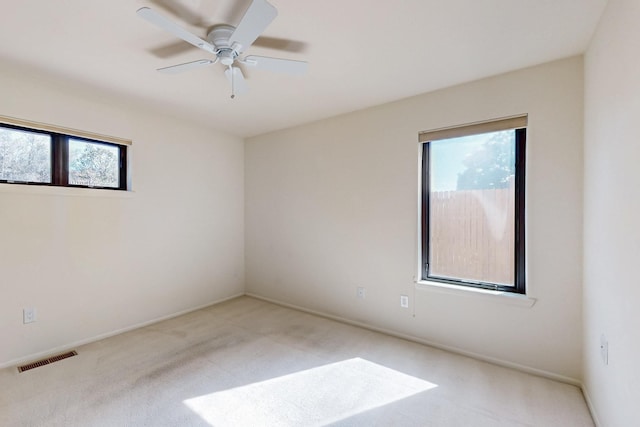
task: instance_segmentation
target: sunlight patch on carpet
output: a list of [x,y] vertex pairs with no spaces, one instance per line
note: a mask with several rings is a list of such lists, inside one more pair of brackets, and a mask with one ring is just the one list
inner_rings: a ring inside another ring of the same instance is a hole
[[229,425],[239,426],[274,425],[322,425],[337,421],[400,400],[436,387],[437,385],[360,358],[355,358],[318,367],[247,385],[196,397],[183,401],[187,406],[212,426]]

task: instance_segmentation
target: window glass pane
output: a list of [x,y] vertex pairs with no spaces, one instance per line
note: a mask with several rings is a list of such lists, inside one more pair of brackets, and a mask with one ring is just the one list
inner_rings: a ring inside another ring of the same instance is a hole
[[429,276],[436,277],[514,286],[514,251],[515,167],[515,130],[509,130],[429,142]]
[[0,180],[24,182],[51,183],[51,137],[45,134],[3,127],[0,127]]
[[98,187],[106,187],[119,188],[119,147],[112,145],[88,142],[88,141],[70,138],[69,141],[69,184]]

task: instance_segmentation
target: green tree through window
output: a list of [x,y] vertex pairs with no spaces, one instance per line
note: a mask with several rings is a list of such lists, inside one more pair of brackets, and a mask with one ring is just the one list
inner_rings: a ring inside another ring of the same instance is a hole
[[106,187],[118,187],[119,169],[118,148],[102,144],[90,143],[81,140],[69,139],[69,183],[73,185],[80,185]]
[[465,158],[463,162],[465,170],[458,174],[457,185],[457,190],[490,189],[507,188],[515,175],[515,144],[513,131],[501,131],[493,134],[491,138],[475,151]]
[[20,182],[30,182],[47,183],[51,182],[51,140],[50,135],[33,132],[27,132],[6,128],[0,128],[0,180]]

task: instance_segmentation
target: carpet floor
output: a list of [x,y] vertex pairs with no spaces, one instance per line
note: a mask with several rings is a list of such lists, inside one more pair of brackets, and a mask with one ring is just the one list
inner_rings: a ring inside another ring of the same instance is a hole
[[520,372],[247,297],[242,297],[77,348],[77,356],[21,373],[15,368],[0,369],[0,426],[413,426],[552,426],[573,427],[594,425],[581,392],[577,387]]

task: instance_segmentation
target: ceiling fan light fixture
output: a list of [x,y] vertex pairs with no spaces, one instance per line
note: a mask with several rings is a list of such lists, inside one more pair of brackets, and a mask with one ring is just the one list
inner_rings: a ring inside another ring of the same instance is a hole
[[220,61],[223,65],[228,66],[232,65],[235,59],[230,55],[219,55]]

